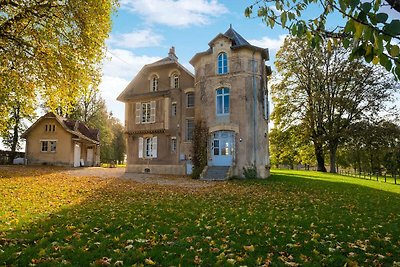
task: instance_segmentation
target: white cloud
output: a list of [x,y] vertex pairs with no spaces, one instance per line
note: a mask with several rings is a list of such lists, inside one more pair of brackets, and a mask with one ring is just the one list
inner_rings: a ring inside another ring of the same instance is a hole
[[162,58],[158,57],[153,57],[144,55],[142,56],[137,56],[132,52],[128,50],[122,49],[109,49],[107,55],[109,59],[106,59],[104,63],[103,72],[104,76],[108,76],[122,78],[130,81],[138,72],[145,64],[149,64]]
[[154,32],[150,29],[141,29],[143,30],[134,31],[127,33],[115,35],[111,35],[109,41],[108,39],[108,44],[112,45],[116,47],[131,48],[150,47],[159,46],[164,37]]
[[123,122],[124,120],[124,104],[116,100],[118,96],[125,88],[128,84],[137,74],[144,65],[151,63],[160,59],[160,57],[138,56],[130,51],[122,49],[109,49],[108,58],[104,61],[102,82],[99,86],[102,96],[105,99],[108,110],[113,112],[114,116],[118,118]]
[[211,18],[216,17],[228,12],[227,8],[216,0],[137,0],[121,0],[121,7],[138,14],[149,23],[153,23],[162,24],[170,26],[176,26],[183,27],[191,25],[201,25],[208,24]]
[[261,39],[257,40],[249,40],[249,44],[250,43],[253,45],[258,46],[263,48],[267,48],[271,51],[276,51],[283,45],[284,41],[284,40],[287,35],[281,35],[276,39],[270,38],[266,36]]
[[101,83],[99,87],[102,96],[106,102],[107,110],[112,112],[114,117],[118,118],[123,124],[124,121],[124,104],[116,100],[117,96],[123,91],[129,82],[129,80],[122,79],[117,77],[109,76],[104,75]]

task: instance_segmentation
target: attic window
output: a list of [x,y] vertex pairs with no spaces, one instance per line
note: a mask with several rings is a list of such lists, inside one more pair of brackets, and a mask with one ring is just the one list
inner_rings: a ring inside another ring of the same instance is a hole
[[179,77],[177,73],[174,73],[172,77],[172,84],[173,88],[179,88]]
[[153,75],[150,81],[150,87],[152,92],[154,92],[158,91],[158,78],[155,74],[154,77]]
[[218,73],[219,74],[224,74],[228,73],[228,61],[227,54],[224,52],[223,52],[218,55]]
[[48,132],[55,132],[55,124],[46,124],[45,127],[45,131]]

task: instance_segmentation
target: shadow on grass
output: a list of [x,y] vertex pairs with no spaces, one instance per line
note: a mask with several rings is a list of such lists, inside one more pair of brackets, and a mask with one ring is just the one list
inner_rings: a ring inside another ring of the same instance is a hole
[[271,262],[280,265],[297,262],[303,265],[343,265],[350,262],[357,262],[364,265],[383,264],[392,265],[394,261],[400,261],[400,232],[398,211],[399,195],[353,184],[338,183],[322,180],[311,180],[305,177],[276,173],[268,180],[234,181],[207,188],[179,188],[171,186],[146,185],[119,179],[111,179],[88,194],[84,201],[51,214],[46,218],[0,233],[0,265],[11,265],[26,266],[30,264],[87,266],[91,264],[98,265],[131,265],[135,263],[166,266],[225,265],[233,263],[252,266]]

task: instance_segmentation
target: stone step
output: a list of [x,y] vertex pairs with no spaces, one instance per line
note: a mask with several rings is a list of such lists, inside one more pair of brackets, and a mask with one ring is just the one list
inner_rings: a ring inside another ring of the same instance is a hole
[[205,180],[209,180],[222,181],[227,179],[227,175],[230,167],[228,166],[211,166],[207,169],[206,173],[202,179]]

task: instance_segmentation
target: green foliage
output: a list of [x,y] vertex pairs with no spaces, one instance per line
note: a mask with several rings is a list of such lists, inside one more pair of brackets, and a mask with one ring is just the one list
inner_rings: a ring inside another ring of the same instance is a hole
[[[336,152],[339,146],[351,135],[352,125],[365,118],[372,120],[381,112],[393,112],[385,109],[385,104],[392,100],[393,96],[399,89],[399,84],[393,81],[392,75],[380,67],[365,63],[363,60],[349,59],[350,52],[339,45],[324,43],[319,50],[315,50],[308,46],[305,38],[299,38],[287,37],[283,46],[277,53],[276,66],[280,78],[272,86],[271,94],[275,104],[272,118],[278,131],[292,127],[300,127],[297,132],[286,132],[280,143],[284,143],[285,138],[293,143],[286,144],[287,150],[294,149],[294,140],[311,140],[314,146],[314,152],[317,162],[318,170],[325,170],[324,150],[329,150],[330,171],[335,173],[336,163]],[[293,163],[294,157],[294,151],[291,155]]]
[[[65,169],[49,168],[13,168],[1,167],[0,194],[3,198],[0,202],[0,222],[1,244],[0,262],[4,265],[27,266],[31,265],[58,266],[64,265],[75,266],[105,265],[118,266],[146,265],[165,266],[229,266],[233,265],[260,266],[264,265],[281,266],[343,266],[348,265],[391,266],[400,261],[400,234],[398,210],[397,204],[400,200],[400,186],[393,185],[335,175],[301,171],[284,171],[272,170],[272,176],[266,180],[245,180],[208,185],[191,179],[177,186],[138,183],[127,179],[106,179],[99,177],[74,177],[66,174]],[[173,177],[162,177],[164,181],[172,182],[177,179]]]
[[252,165],[247,167],[243,167],[243,176],[247,179],[256,179],[258,177],[257,174],[257,169],[255,165],[253,163]]
[[[244,13],[246,17],[251,17],[254,9],[257,11],[255,16],[262,18],[266,25],[272,28],[277,25],[288,30],[292,36],[301,37],[306,37],[310,46],[314,48],[316,47],[325,46],[324,40],[329,39],[335,44],[341,42],[345,48],[350,48],[352,58],[357,58],[362,57],[368,62],[381,65],[400,79],[400,55],[399,51],[400,33],[400,21],[393,12],[400,14],[400,3],[396,0],[383,1],[337,0],[311,1],[307,0],[293,1],[283,0],[264,0],[256,2],[252,5],[246,8]],[[329,19],[335,20],[333,22],[336,27],[328,30],[327,26]],[[307,12],[310,13],[308,8],[313,8],[313,15],[306,17]],[[336,16],[341,16],[344,18],[343,23],[338,20]],[[387,5],[391,6],[390,13],[388,10]]]
[[339,163],[340,166],[345,167],[351,166],[356,172],[379,173],[383,172],[400,175],[400,141],[398,137],[400,136],[400,126],[390,121],[382,120],[382,121],[375,123],[364,121],[359,122],[353,126],[353,132],[341,150],[342,159]]
[[203,120],[197,120],[194,127],[193,136],[192,146],[193,154],[192,160],[193,166],[192,176],[195,180],[199,178],[205,166],[207,166],[207,153],[208,131],[207,123]]
[[270,147],[270,156],[271,164],[275,166],[286,165],[292,168],[297,164],[300,164],[308,166],[311,165],[315,165],[315,157],[313,147],[309,139],[304,133],[304,127],[301,125],[290,125],[290,126],[283,128],[276,127],[272,128],[269,135]]

